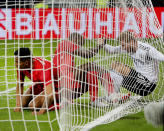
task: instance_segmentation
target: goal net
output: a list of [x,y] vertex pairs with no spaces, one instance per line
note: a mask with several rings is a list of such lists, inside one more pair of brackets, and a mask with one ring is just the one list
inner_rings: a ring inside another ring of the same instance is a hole
[[[0,6],[0,28],[1,32],[0,37],[0,113],[0,129],[17,130],[21,129],[26,130],[42,130],[46,129],[55,130],[88,130],[98,125],[112,122],[124,116],[142,111],[144,106],[153,101],[160,101],[164,94],[163,84],[164,70],[163,72],[164,63],[163,50],[164,46],[163,41],[163,31],[151,2],[151,0],[44,0],[43,2],[30,0],[26,3],[19,0],[15,0],[13,3],[9,1],[2,2]],[[20,48],[29,48],[30,54],[26,56],[28,51],[20,51]],[[45,108],[45,114],[41,115],[37,115],[37,111],[40,111]],[[30,58],[28,62],[22,58],[26,57]],[[24,62],[24,68],[20,63]],[[50,96],[54,100],[49,100]],[[32,108],[30,103],[34,103]],[[34,102],[37,98],[38,102]],[[15,109],[19,106],[19,110]]]

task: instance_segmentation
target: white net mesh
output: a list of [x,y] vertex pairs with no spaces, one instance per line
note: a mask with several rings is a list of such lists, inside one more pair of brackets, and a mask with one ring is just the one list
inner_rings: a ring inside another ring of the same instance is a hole
[[[0,27],[1,32],[0,37],[1,41],[0,50],[0,113],[0,124],[6,124],[6,126],[1,126],[3,131],[6,127],[13,130],[21,129],[28,130],[34,129],[43,130],[48,128],[51,130],[88,130],[97,125],[102,124],[109,123],[129,114],[140,112],[144,106],[153,101],[159,101],[164,94],[163,85],[163,63],[164,59],[163,50],[164,45],[162,41],[163,33],[151,2],[151,0],[69,0],[58,0],[32,1],[24,2],[14,1],[2,2],[0,6]],[[17,65],[14,61],[17,57],[18,68],[14,67]],[[37,113],[43,113],[47,114],[38,116]],[[32,53],[28,54],[28,47]],[[27,58],[27,54],[31,57]],[[24,85],[24,93],[23,90],[23,83]],[[21,93],[21,100],[19,95]],[[22,112],[15,112],[13,110]]]

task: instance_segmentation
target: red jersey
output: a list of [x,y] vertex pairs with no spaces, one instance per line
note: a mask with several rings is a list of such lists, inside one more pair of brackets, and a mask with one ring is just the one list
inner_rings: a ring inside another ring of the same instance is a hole
[[58,77],[60,78],[61,73],[65,74],[63,75],[68,75],[67,72],[70,72],[75,65],[74,58],[75,57],[71,54],[79,48],[79,46],[68,40],[63,40],[63,41],[59,43],[55,51],[53,61],[54,67],[53,71],[53,75],[55,80],[54,83],[55,83],[55,87],[58,88],[58,86],[60,87],[61,82],[58,82]]
[[[56,88],[61,87],[65,87],[73,89],[78,88],[83,88],[83,87],[80,81],[77,81],[74,75],[73,69],[75,65],[74,57],[73,52],[74,52],[80,48],[79,46],[71,42],[72,41],[65,40],[58,44],[57,48],[54,54],[53,62],[54,66],[53,72],[55,80],[54,82]],[[87,74],[87,81],[85,82],[89,83],[89,90],[91,101],[94,101],[98,96],[98,77],[97,79],[98,72],[93,71],[89,71]],[[56,93],[58,94],[58,89],[56,89]],[[57,79],[60,78],[61,75],[65,77],[61,77],[61,79]],[[88,91],[87,88],[86,91]],[[58,96],[57,94],[56,96]]]
[[41,59],[42,58],[37,57],[35,58],[33,58],[33,69],[32,67],[31,71],[27,70],[23,70],[19,72],[17,70],[17,77],[21,79],[19,80],[22,80],[23,81],[26,75],[32,82],[36,82],[36,84],[42,84],[47,85],[51,83],[51,63],[49,61]]
[[[79,46],[68,40],[65,40],[60,43],[58,45],[55,51],[53,60],[54,68],[55,66],[53,73],[54,71],[54,76],[56,79],[58,75],[60,76],[60,70],[62,67],[62,65],[68,65],[64,67],[67,68],[69,68],[70,69],[75,66],[74,58],[75,57],[71,54],[79,48]],[[65,70],[67,69],[63,69],[61,70]],[[57,70],[58,72],[59,74],[57,74]]]

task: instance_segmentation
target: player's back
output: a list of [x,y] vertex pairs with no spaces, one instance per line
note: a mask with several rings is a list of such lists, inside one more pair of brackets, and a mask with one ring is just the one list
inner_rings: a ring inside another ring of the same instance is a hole
[[66,74],[66,73],[69,69],[69,71],[73,69],[71,68],[75,65],[74,62],[74,56],[72,54],[73,52],[79,48],[79,47],[70,41],[68,40],[64,40],[59,43],[58,44],[56,49],[54,53],[53,64],[53,72],[55,87],[61,86],[60,85],[60,81],[59,83],[58,78],[60,78],[60,76],[64,73],[65,76]]
[[73,52],[79,48],[79,46],[72,42],[68,40],[64,40],[59,43],[58,44],[58,45],[55,51],[53,61],[55,67],[59,67],[60,68],[59,66],[63,64],[65,65],[74,66],[74,57]]
[[[33,66],[31,70],[26,70],[20,71],[20,79],[23,80],[23,77],[27,76],[31,81],[39,83],[46,83],[46,86],[51,80],[51,64],[48,60],[44,60],[38,57],[36,57],[32,59],[33,63],[32,66]],[[19,74],[18,75],[19,77]]]
[[55,54],[57,54],[61,52],[72,52],[78,48],[78,45],[68,40],[63,40],[59,43],[58,44],[58,45],[55,51]]
[[51,81],[51,62],[47,60],[39,58],[40,57],[36,57],[35,59],[34,57],[34,65],[33,69],[34,67],[33,71],[34,69],[33,75],[34,73],[34,79],[37,79],[34,81],[46,82],[47,85],[47,82]]

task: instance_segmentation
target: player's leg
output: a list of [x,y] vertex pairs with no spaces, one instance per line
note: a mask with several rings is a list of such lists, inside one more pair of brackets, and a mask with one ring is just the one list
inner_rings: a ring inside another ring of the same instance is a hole
[[29,102],[31,101],[33,97],[32,94],[32,88],[30,88],[32,87],[28,88],[25,92],[22,97],[22,107],[28,107]]
[[114,92],[119,93],[120,91],[121,83],[122,85],[123,76],[118,73],[117,73],[114,71],[110,70],[110,76],[113,83],[114,91]]
[[[84,93],[88,92],[87,74],[87,70],[84,69],[84,66],[81,66],[77,67],[76,69],[76,67],[68,73],[67,72],[67,77],[64,77],[65,81],[66,82],[61,84],[68,84],[63,86],[69,87],[71,92],[69,93],[71,96],[72,97],[68,96],[69,98],[67,99],[71,101],[76,99],[83,95]],[[86,66],[85,66],[86,68],[88,67]]]
[[[84,64],[78,67],[80,69],[84,71],[84,72],[91,71],[96,74],[98,79],[100,80],[104,87],[108,92],[108,94],[109,94],[113,93],[115,89],[114,88],[114,81],[113,81],[111,76],[110,73],[111,72],[109,72],[105,69],[101,67],[94,63],[88,63]],[[87,76],[87,72],[85,75],[85,79]],[[82,81],[84,81],[83,79]]]
[[33,97],[33,98],[28,105],[30,108],[31,109],[33,110],[33,108],[40,108],[43,103],[44,97],[44,85],[42,84],[38,84],[34,85],[32,88],[31,86]]
[[87,75],[87,71],[84,70],[78,67],[73,69],[72,74],[69,74],[69,77],[71,77],[70,81],[71,80],[70,84],[71,82],[72,86],[72,91],[71,95],[72,93],[72,98],[73,100],[78,98],[84,94],[84,93],[88,92],[88,88],[87,77],[86,79]]
[[73,99],[74,99],[78,98],[89,90],[90,96],[91,101],[95,101],[93,100],[97,99],[98,95],[98,74],[97,72],[84,70],[84,66],[83,69],[79,68],[74,69],[74,78],[68,80],[73,80],[70,82],[66,82],[68,83],[72,83],[72,87],[73,95],[72,93]]
[[[75,99],[79,97],[83,94],[89,90],[91,101],[95,101],[96,98],[97,100],[98,94],[98,79],[100,79],[102,83],[106,86],[108,93],[109,96],[114,90],[113,82],[110,76],[110,73],[109,73],[105,70],[102,68],[101,68],[95,64],[91,63],[88,63],[81,65],[75,69],[74,69],[73,73],[74,71],[75,80],[79,82],[74,82],[73,88],[74,86],[74,91],[72,92],[76,92],[73,95],[73,96]],[[67,83],[69,83],[68,81]],[[72,81],[71,83],[73,83]],[[76,83],[78,84],[75,84]]]
[[31,100],[28,106],[32,111],[34,108],[41,108],[43,104],[45,98],[45,94],[44,91],[42,92],[33,99]]
[[[76,68],[75,67],[73,73],[74,75],[73,76],[71,75],[70,74],[68,78],[72,78],[70,76],[74,77],[73,78],[68,80],[72,80],[72,82],[68,82],[66,83],[70,83],[74,84],[70,87],[72,87],[72,92],[74,92],[69,94],[72,94],[73,98],[72,98],[73,100],[78,98],[85,93],[89,91],[90,96],[91,104],[96,104],[96,106],[104,106],[104,104],[100,102],[99,103],[98,96],[98,78],[101,73],[94,71],[86,71],[91,69],[92,68],[88,66],[88,62],[87,64],[81,65],[80,67]],[[106,77],[109,78],[111,77],[106,74]],[[93,68],[93,65],[92,66]]]
[[150,82],[146,77],[141,74],[137,72],[133,69],[121,63],[115,62],[114,61],[111,65],[111,68],[115,71],[122,75],[123,79],[122,80],[122,85],[121,83],[122,87],[123,87],[132,92],[142,96],[146,96],[150,94],[152,92],[153,92],[156,86],[156,83]]
[[28,107],[28,106],[30,102],[35,96],[36,95],[37,95],[41,92],[43,91],[43,87],[42,84],[37,84],[32,86],[26,90],[22,97],[22,107]]
[[[45,89],[45,97],[44,102],[42,106],[42,108],[49,108],[50,110],[53,109],[54,105],[54,97],[56,99],[56,103],[57,109],[61,108],[59,106],[59,94],[58,89],[54,83],[54,90],[53,87],[52,83],[53,84],[52,82],[48,84]],[[43,112],[45,111],[40,111],[41,114],[45,113]]]
[[[38,113],[37,111],[36,113],[38,114],[42,114],[46,112],[48,107],[52,105],[50,104],[53,104],[54,99],[53,96],[53,92],[52,83],[49,84],[45,87],[43,92],[40,92],[42,93],[38,95],[35,99],[30,102],[29,107],[31,107],[31,109],[34,108],[41,108]],[[32,113],[35,114],[35,112]]]
[[[119,93],[121,84],[122,79],[123,79],[121,75],[119,75],[116,73],[111,71],[109,72],[106,70],[96,65],[92,64],[87,64],[87,66],[90,66],[89,70],[95,70],[95,71],[91,73],[95,75],[90,76],[89,74],[89,78],[92,78],[95,80],[98,78],[101,82],[103,85],[105,89],[108,93],[108,96],[105,96],[106,100],[110,102],[113,100],[112,96],[118,96],[119,98],[116,98],[122,100],[126,100],[130,97],[129,94],[121,94]],[[98,84],[96,88],[96,85],[94,88],[92,87],[89,88],[91,89],[96,89],[89,92],[94,93],[90,95],[96,96],[98,93]],[[96,103],[94,102],[97,106],[104,106],[104,104],[100,102],[97,101]],[[93,77],[97,76],[97,78],[95,78]],[[89,84],[91,82],[90,80]],[[96,83],[96,82],[97,81],[93,82]],[[119,79],[119,83],[118,81]]]
[[49,107],[50,106],[52,105],[54,100],[53,95],[49,95],[45,97],[43,104],[39,112],[36,113],[40,115],[45,113]]
[[115,92],[115,90],[116,90],[114,86],[114,82],[113,78],[112,78],[110,73],[105,73],[103,74],[101,80],[102,78],[101,82],[103,86],[108,93],[108,95],[109,95]]
[[88,71],[87,74],[87,81],[89,89],[89,93],[92,107],[93,106],[102,107],[108,106],[109,105],[102,102],[100,102],[100,100],[98,96],[98,72],[92,71]]
[[150,82],[146,77],[141,74],[137,72],[133,69],[131,69],[130,74],[129,72],[128,76],[123,76],[122,87],[126,88],[128,90],[141,96],[146,96],[153,92],[156,87],[156,83]]
[[40,110],[38,111],[40,112],[35,112],[39,115],[44,114],[47,110],[49,108],[53,108],[54,106],[54,96],[56,100],[56,108],[59,109],[60,109],[59,104],[59,98],[58,89],[56,90],[57,89],[53,90],[53,88],[52,83],[51,83],[47,85],[44,90],[45,94],[44,101]]
[[[39,96],[34,99],[36,100],[32,101],[34,102],[30,104],[33,105],[34,105],[34,104],[35,102],[35,107],[36,109],[39,108],[37,109],[41,108],[40,109],[37,113],[37,111],[32,112],[32,114],[36,114],[35,113],[39,115],[43,114],[47,111],[48,107],[51,107],[52,109],[52,105],[54,100],[53,95],[47,95],[49,96],[40,97],[39,99]],[[34,106],[30,108],[33,108],[34,110],[34,107]],[[44,94],[43,92],[42,96]]]
[[124,64],[117,62],[112,62],[111,66],[110,64],[111,69],[119,73],[124,76],[128,76],[131,70],[132,69]]
[[89,86],[89,92],[91,101],[95,101],[98,97],[98,76],[97,72],[93,71],[88,71],[87,74],[87,82]]

